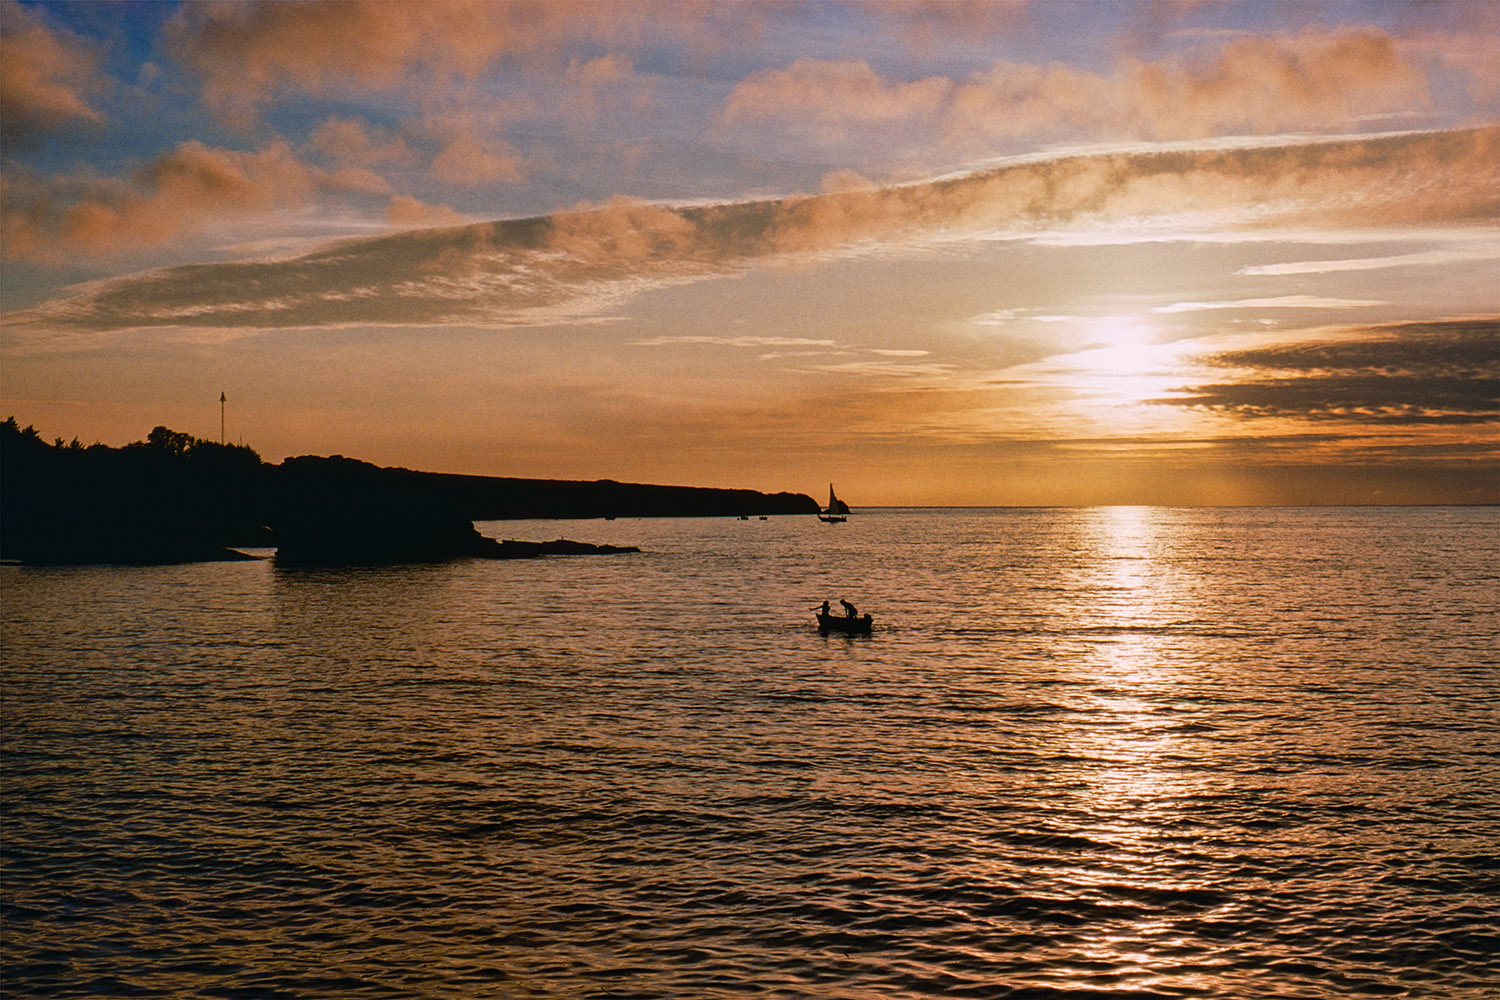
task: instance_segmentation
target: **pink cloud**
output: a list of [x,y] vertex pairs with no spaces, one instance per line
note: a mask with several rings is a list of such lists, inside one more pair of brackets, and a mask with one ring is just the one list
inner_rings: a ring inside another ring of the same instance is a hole
[[1194,138],[1233,132],[1264,134],[1290,129],[1349,126],[1361,118],[1427,111],[1430,100],[1425,73],[1403,53],[1395,37],[1375,28],[1332,32],[1310,31],[1291,38],[1241,37],[1232,40],[1210,58],[1189,62],[1129,63],[1123,76],[1128,96],[1123,110],[1133,117],[1141,134],[1149,138]]
[[107,86],[97,67],[100,55],[90,45],[68,32],[52,30],[42,18],[12,0],[0,1],[0,123],[7,139],[24,143],[72,122],[99,122],[103,116],[89,103],[88,95]]
[[923,52],[932,52],[954,41],[989,37],[1002,32],[1012,32],[1027,25],[1034,0],[867,0],[859,5],[859,9],[892,25],[916,49]]
[[279,90],[327,93],[353,88],[386,88],[398,85],[419,68],[439,75],[474,77],[511,36],[497,30],[487,4],[462,0],[445,3],[382,3],[359,0],[346,2],[262,3],[233,0],[226,2],[192,2],[185,4],[168,25],[168,40],[177,58],[203,80],[205,102],[232,118],[247,122],[260,103]]
[[423,228],[448,227],[462,225],[469,221],[466,217],[446,206],[428,204],[408,195],[394,195],[390,200],[385,211],[385,217],[388,222],[403,228]]
[[524,159],[514,148],[502,140],[466,131],[458,131],[449,137],[445,146],[432,160],[432,175],[438,180],[469,187],[477,187],[497,182],[517,183],[526,179],[527,171]]
[[[1074,223],[1086,226],[1189,212],[1223,232],[1267,226],[1371,227],[1459,223],[1500,218],[1500,126],[1482,129],[1260,146],[1117,152],[1018,162],[921,183],[843,189],[827,194],[719,205],[673,206],[622,199],[547,216],[350,240],[294,258],[198,265],[112,279],[6,320],[17,328],[115,330],[167,323],[196,327],[279,328],[359,324],[522,323],[537,310],[580,309],[654,285],[683,282],[810,254],[834,254],[869,246],[897,247],[1006,233],[1022,236]],[[275,163],[229,161],[170,172],[188,199],[236,192],[240,204],[265,196],[254,182],[278,173]],[[443,210],[396,196],[387,210],[395,222],[453,221]],[[103,231],[120,236],[150,208],[165,212],[163,203],[148,201],[100,220]],[[223,151],[200,150],[199,159],[219,162]]]
[[353,169],[330,173],[302,162],[287,144],[281,141],[255,152],[228,150],[189,140],[142,168],[128,180],[88,178],[21,179],[4,187],[3,226],[6,258],[62,263],[75,258],[106,259],[154,248],[222,224],[274,210],[309,206],[320,193],[384,193],[390,189],[377,175]]
[[1062,66],[1001,62],[957,82],[940,76],[908,81],[883,78],[864,62],[801,60],[784,69],[755,72],[736,87],[721,110],[725,123],[762,121],[816,138],[847,139],[868,127],[897,125],[918,131],[932,123],[938,136],[959,153],[976,153],[998,138],[1081,136],[1120,138],[1175,139],[1234,134],[1266,134],[1295,129],[1346,129],[1364,118],[1422,113],[1431,105],[1426,75],[1392,35],[1373,29],[1353,29],[1274,37],[1236,37],[1198,59],[1126,60],[1110,75]]
[[409,166],[415,161],[415,155],[402,137],[394,135],[384,130],[372,129],[366,124],[357,120],[334,117],[326,120],[313,131],[309,141],[311,148],[337,163],[365,167],[386,165]]
[[778,119],[795,119],[802,127],[842,129],[848,123],[862,124],[896,122],[937,113],[944,107],[954,86],[948,79],[936,76],[913,82],[885,81],[863,61],[800,59],[785,69],[758,70],[737,85],[724,106],[723,115],[726,121]]
[[566,71],[565,82],[573,94],[568,102],[572,110],[585,119],[591,119],[605,109],[616,106],[627,106],[638,114],[647,111],[654,89],[654,82],[648,77],[637,73],[631,58],[618,54],[612,54],[589,60],[573,60]]
[[[441,2],[386,2],[382,0],[310,0],[298,3],[245,0],[190,0],[173,18],[167,31],[173,53],[203,82],[205,101],[233,120],[249,122],[261,104],[278,93],[334,94],[353,90],[442,88],[456,81],[473,81],[501,59],[533,59],[555,53],[565,42],[579,40],[608,43],[638,40],[651,24],[665,24],[682,39],[706,44],[713,34],[706,25],[723,10],[704,3],[591,2],[587,0],[552,0],[542,3],[501,0],[445,0]],[[743,19],[758,17],[750,10]]]

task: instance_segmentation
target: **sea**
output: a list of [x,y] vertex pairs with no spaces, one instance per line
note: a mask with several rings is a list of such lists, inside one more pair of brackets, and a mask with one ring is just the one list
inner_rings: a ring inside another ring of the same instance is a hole
[[[19,997],[364,998],[839,998],[1486,998],[1500,997],[1500,507],[866,510],[835,526],[807,517],[481,522],[490,537],[638,545],[638,554],[340,569],[285,569],[270,560],[156,567],[1,567],[0,996]],[[811,611],[826,600],[873,615],[872,635],[819,634]]]

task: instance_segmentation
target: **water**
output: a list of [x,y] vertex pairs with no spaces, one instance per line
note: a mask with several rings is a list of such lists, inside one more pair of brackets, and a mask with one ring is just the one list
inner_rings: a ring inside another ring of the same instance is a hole
[[[835,527],[813,521],[638,520],[480,525],[487,535],[641,545],[642,555],[331,571],[283,571],[266,562],[150,568],[3,568],[3,991],[5,996],[585,998],[1258,997],[1500,997],[1500,511],[1489,509],[1115,510],[874,511]],[[818,636],[809,608],[845,596],[877,618],[873,637]]]

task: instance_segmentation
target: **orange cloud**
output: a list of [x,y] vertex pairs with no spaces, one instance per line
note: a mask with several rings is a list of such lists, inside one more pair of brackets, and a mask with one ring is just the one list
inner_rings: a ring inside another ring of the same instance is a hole
[[1242,37],[1231,40],[1211,58],[1195,62],[1130,63],[1124,75],[1129,94],[1124,110],[1133,117],[1141,134],[1149,138],[1195,138],[1230,132],[1266,133],[1299,128],[1347,127],[1363,118],[1426,111],[1430,101],[1425,73],[1401,51],[1395,38],[1378,29],[1357,29],[1334,32],[1310,31],[1293,38]]
[[574,93],[568,103],[583,118],[594,118],[602,109],[625,104],[638,113],[647,110],[654,87],[651,78],[638,74],[631,59],[623,55],[613,54],[585,61],[575,59],[570,63],[564,80]]
[[448,227],[462,225],[470,221],[466,217],[446,206],[428,204],[408,195],[395,195],[390,199],[385,212],[385,217],[388,222],[404,228],[419,228]]
[[348,87],[381,88],[394,86],[419,66],[447,75],[472,76],[481,71],[502,43],[484,3],[466,0],[437,4],[368,2],[257,3],[241,2],[196,2],[185,4],[168,25],[168,41],[177,58],[203,80],[205,101],[227,115],[246,122],[260,103],[279,89],[318,93],[336,92]]
[[153,248],[220,223],[276,209],[309,205],[319,192],[388,192],[385,182],[367,171],[347,170],[330,174],[300,161],[286,143],[280,141],[256,153],[228,150],[189,140],[140,170],[128,181],[89,179],[24,180],[5,184],[2,214],[5,258],[61,263],[77,257],[108,258]]
[[106,86],[97,69],[99,54],[75,35],[52,30],[43,20],[12,0],[0,2],[0,125],[7,141],[29,143],[38,136],[72,122],[99,122],[102,117],[85,96]]
[[819,138],[848,138],[860,127],[895,124],[920,128],[930,121],[941,138],[963,153],[980,150],[995,139],[1022,136],[1087,136],[1175,139],[1231,134],[1267,134],[1289,129],[1345,129],[1362,119],[1422,112],[1430,103],[1425,74],[1389,34],[1373,29],[1310,31],[1295,37],[1238,37],[1200,60],[1125,61],[1112,76],[1061,66],[1000,62],[959,82],[937,76],[909,82],[881,78],[865,62],[800,60],[786,69],[759,71],[738,84],[721,110],[724,122],[766,121]]
[[403,138],[382,130],[371,130],[366,124],[356,120],[334,117],[323,122],[312,133],[309,143],[312,148],[337,163],[367,167],[382,165],[406,166],[414,162],[415,156]]
[[858,5],[861,12],[878,18],[893,26],[920,52],[933,52],[956,40],[969,41],[993,36],[1003,31],[1010,32],[1025,26],[1030,16],[1031,0],[865,0]]
[[504,0],[445,0],[441,2],[390,2],[386,0],[311,0],[295,3],[248,0],[194,0],[183,5],[168,26],[168,39],[177,58],[203,81],[205,101],[232,119],[247,123],[261,104],[278,92],[327,94],[359,90],[443,86],[455,80],[474,80],[497,61],[508,58],[529,59],[552,52],[571,39],[608,43],[638,39],[652,23],[666,24],[684,40],[712,38],[707,22],[716,15],[713,5],[685,2],[670,4],[557,0],[541,3]]
[[801,59],[786,68],[756,71],[735,87],[722,112],[726,121],[794,118],[804,127],[842,128],[846,123],[888,123],[934,114],[943,108],[954,85],[946,78],[934,77],[912,82],[889,82],[881,79],[864,61]]
[[[116,279],[10,319],[32,328],[118,329],[169,322],[192,326],[252,328],[365,324],[505,323],[526,321],[536,309],[583,309],[633,290],[735,271],[769,261],[869,247],[896,247],[1004,233],[1023,235],[1069,225],[1108,225],[1153,215],[1191,213],[1224,229],[1295,225],[1358,227],[1500,218],[1500,126],[1483,129],[1296,144],[1125,152],[1025,161],[926,182],[755,202],[683,207],[624,200],[547,216],[341,242],[330,249],[287,260],[216,264]],[[274,155],[229,157],[200,147],[183,158],[199,165],[163,171],[181,202],[256,204],[279,195],[264,189],[272,176],[290,173],[277,190],[311,191],[324,179]],[[169,212],[165,193],[104,206],[96,240],[130,233],[128,222],[145,225],[151,211]],[[418,219],[423,206],[398,199],[389,206],[393,218]]]
[[1489,25],[1477,25],[1470,33],[1457,37],[1444,37],[1431,40],[1430,48],[1435,52],[1438,61],[1467,75],[1471,97],[1477,104],[1487,106],[1491,112],[1500,112],[1500,9],[1490,7],[1481,9],[1488,12]]
[[1119,122],[1119,96],[1110,80],[1092,73],[1057,65],[1042,66],[1001,62],[959,84],[937,116],[947,141],[960,147],[977,145],[1001,137],[1057,134],[1060,130],[1096,132]]
[[476,187],[496,182],[518,183],[526,179],[527,171],[524,159],[513,147],[501,140],[465,131],[459,131],[450,136],[446,145],[434,158],[432,165],[432,175],[439,180],[470,187]]

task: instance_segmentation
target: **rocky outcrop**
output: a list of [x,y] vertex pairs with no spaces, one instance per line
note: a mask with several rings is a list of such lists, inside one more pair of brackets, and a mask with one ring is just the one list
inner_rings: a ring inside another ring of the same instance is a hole
[[362,565],[437,561],[461,558],[520,559],[546,555],[611,554],[639,549],[594,545],[562,539],[546,542],[499,541],[480,535],[464,512],[425,486],[421,479],[342,457],[289,459],[276,470],[272,527],[278,565]]
[[533,542],[506,540],[496,543],[490,557],[506,559],[519,558],[533,558],[550,555],[594,555],[636,553],[641,550],[634,546],[597,545],[565,539],[557,539],[546,542]]

